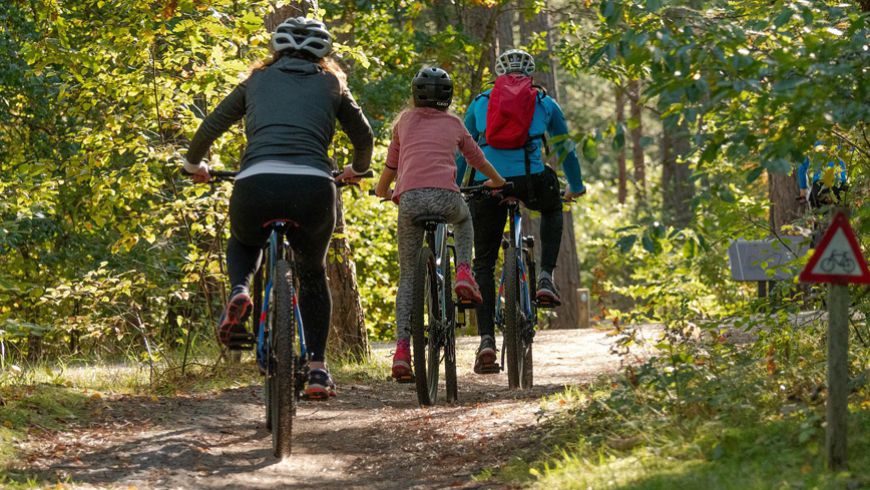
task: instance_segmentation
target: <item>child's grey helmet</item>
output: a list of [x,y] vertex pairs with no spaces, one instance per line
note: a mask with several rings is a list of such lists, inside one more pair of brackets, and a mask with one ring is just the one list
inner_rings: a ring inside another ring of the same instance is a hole
[[498,76],[513,73],[518,73],[523,75],[530,76],[535,72],[535,67],[534,58],[528,52],[517,49],[512,49],[502,53],[498,58],[496,62],[495,71]]
[[271,43],[273,50],[277,53],[287,50],[294,50],[308,53],[318,58],[323,58],[330,53],[332,45],[332,37],[324,23],[318,20],[303,17],[287,18],[276,29],[272,36]]
[[453,83],[446,71],[437,67],[427,67],[419,71],[414,78],[412,82],[412,90],[415,107],[430,107],[440,109],[447,109],[450,105],[452,101],[453,91]]

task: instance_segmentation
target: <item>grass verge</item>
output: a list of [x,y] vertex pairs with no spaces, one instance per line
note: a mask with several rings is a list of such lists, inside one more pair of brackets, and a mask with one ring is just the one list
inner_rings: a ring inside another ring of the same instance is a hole
[[[590,386],[573,388],[542,401],[540,443],[533,450],[516,456],[500,468],[477,475],[478,479],[536,488],[595,489],[765,489],[808,488],[831,489],[870,488],[870,388],[865,384],[851,393],[849,400],[848,441],[849,471],[833,473],[826,470],[824,442],[825,434],[824,363],[817,339],[811,349],[792,338],[792,350],[781,354],[790,358],[775,367],[753,348],[721,347],[719,352],[691,358],[693,363],[677,364],[670,358],[660,357],[611,379],[602,380]],[[868,352],[854,350],[852,372],[859,372],[866,365]]]

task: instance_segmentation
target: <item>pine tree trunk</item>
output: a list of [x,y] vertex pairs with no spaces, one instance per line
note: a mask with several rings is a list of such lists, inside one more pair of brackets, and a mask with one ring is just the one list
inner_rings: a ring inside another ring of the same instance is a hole
[[[570,209],[563,212],[563,230],[557,266],[554,272],[554,281],[559,289],[562,305],[554,310],[556,316],[549,321],[549,328],[561,329],[578,327],[580,315],[580,270],[573,224],[573,214]],[[544,4],[544,11],[527,20],[524,15],[520,15],[521,44],[527,43],[534,33],[547,33],[546,43],[547,51],[536,54],[535,59],[539,71],[535,75],[536,82],[542,85],[552,97],[557,98],[558,87],[555,61],[549,52],[552,45],[550,35],[550,20]],[[536,246],[540,251],[539,228],[539,219],[531,220],[526,212],[526,218],[536,238]]]
[[[342,196],[340,192],[337,201],[337,217],[335,233],[330,245],[327,268],[328,280],[333,303],[329,345],[330,352],[340,355],[359,357],[366,355],[369,351],[368,339],[356,277],[355,266],[347,238],[343,236],[345,225],[343,210]],[[267,29],[271,32],[286,18],[296,16],[305,16],[317,9],[317,2],[310,0],[289,2],[277,7],[274,12],[266,16],[264,20]]]
[[768,184],[770,204],[770,213],[769,218],[771,231],[775,234],[781,234],[783,225],[789,224],[799,217],[801,213],[800,205],[798,200],[799,192],[794,173],[789,174],[768,172]]
[[[627,180],[626,153],[625,144],[619,151],[617,158],[618,162],[618,203],[625,204],[627,197]],[[625,126],[625,92],[623,87],[615,84],[616,104],[616,120],[618,125]]]
[[640,142],[643,135],[642,114],[642,107],[640,101],[640,82],[637,80],[631,80],[628,87],[630,103],[630,116],[634,123],[632,129],[630,129],[630,136],[632,144],[634,175],[635,184],[638,197],[638,204],[642,204],[645,199],[646,193],[646,170],[645,165],[644,150]]
[[463,17],[465,31],[481,49],[479,49],[479,58],[470,64],[470,85],[472,97],[482,91],[484,82],[483,77],[486,69],[493,69],[496,57],[495,48],[496,26],[500,8],[474,4],[466,7]]
[[515,44],[514,37],[514,28],[516,13],[511,7],[510,2],[503,5],[497,21],[497,39],[496,56],[510,49],[514,48]]
[[662,189],[663,217],[665,222],[677,227],[685,227],[691,222],[692,218],[691,200],[694,194],[694,185],[691,179],[691,170],[688,163],[680,160],[690,151],[689,132],[688,128],[685,122],[676,127],[664,126],[662,136]]
[[337,221],[335,235],[331,241],[327,267],[330,290],[333,302],[332,315],[332,322],[329,340],[330,352],[359,358],[369,354],[368,339],[359,291],[357,286],[355,265],[348,241],[344,234],[345,225],[342,200],[339,194],[337,205]]

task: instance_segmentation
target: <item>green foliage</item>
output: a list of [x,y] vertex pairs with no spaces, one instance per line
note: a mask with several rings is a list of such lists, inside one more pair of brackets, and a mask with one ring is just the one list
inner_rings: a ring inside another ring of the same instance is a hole
[[[529,482],[537,488],[578,488],[614,486],[621,488],[785,488],[796,486],[827,488],[859,487],[868,484],[867,461],[870,438],[860,428],[870,423],[870,394],[866,386],[850,395],[850,473],[830,474],[824,464],[824,400],[819,391],[824,381],[824,361],[820,344],[825,332],[821,322],[811,322],[798,334],[774,340],[789,319],[772,322],[757,343],[740,345],[718,342],[715,336],[703,336],[690,352],[692,359],[677,370],[670,356],[657,356],[638,367],[626,369],[615,381],[608,379],[590,386],[567,391],[543,402],[543,439],[535,452],[521,455],[494,476],[509,482]],[[867,353],[856,347],[852,352],[854,369],[867,364]]]

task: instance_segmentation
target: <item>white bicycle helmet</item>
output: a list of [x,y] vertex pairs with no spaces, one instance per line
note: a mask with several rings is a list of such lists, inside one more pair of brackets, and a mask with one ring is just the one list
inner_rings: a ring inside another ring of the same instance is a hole
[[274,51],[278,53],[289,49],[306,52],[318,58],[322,58],[330,53],[332,45],[332,37],[324,23],[318,20],[303,17],[287,18],[276,29],[272,36],[271,45]]
[[495,67],[495,71],[498,76],[511,73],[519,73],[530,77],[535,71],[535,67],[534,58],[528,52],[517,49],[512,49],[502,53],[498,58]]

